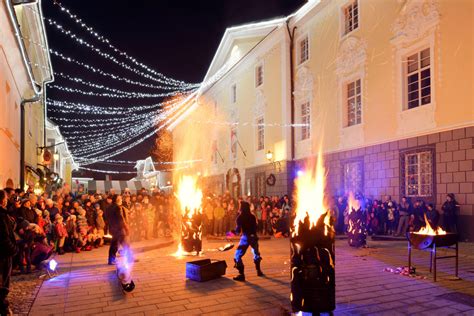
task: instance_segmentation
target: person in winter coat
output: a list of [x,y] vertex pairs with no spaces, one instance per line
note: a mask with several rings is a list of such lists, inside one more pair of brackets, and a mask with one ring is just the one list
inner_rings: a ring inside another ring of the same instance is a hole
[[125,209],[122,205],[122,197],[120,196],[114,195],[112,200],[113,204],[106,210],[106,218],[108,222],[109,228],[112,238],[109,250],[108,264],[112,265],[116,264],[116,256],[119,246],[122,246],[127,252],[129,248],[129,228],[127,215]]
[[103,212],[100,208],[100,204],[96,204],[96,212],[97,216],[95,221],[96,223],[97,236],[97,240],[98,240],[96,244],[100,247],[103,246],[104,242],[105,226],[105,222],[103,216]]
[[440,216],[438,210],[435,209],[433,204],[429,203],[427,207],[426,215],[428,222],[433,229],[435,230],[438,228],[439,224],[439,220]]
[[459,206],[457,202],[453,193],[449,193],[446,197],[446,201],[444,202],[442,206],[443,216],[443,229],[448,232],[456,233],[457,231],[457,210]]
[[63,255],[65,253],[64,248],[65,240],[68,235],[65,224],[63,222],[63,218],[60,214],[56,214],[55,221],[55,231],[57,238],[57,251],[59,255]]
[[250,211],[250,206],[248,202],[242,201],[240,204],[240,213],[236,220],[236,227],[234,232],[237,234],[241,233],[242,234],[239,245],[235,253],[234,259],[235,267],[240,274],[232,279],[238,281],[245,281],[244,266],[242,259],[246,252],[249,246],[251,247],[254,255],[254,261],[258,276],[263,276],[260,265],[262,259],[260,255],[257,232],[257,219]]
[[36,212],[32,206],[31,201],[28,199],[23,199],[22,202],[22,206],[19,212],[18,219],[20,223],[22,220],[26,220],[30,223],[37,223],[38,221],[38,216]]
[[11,315],[12,313],[9,306],[9,302],[7,298],[9,293],[13,258],[18,250],[14,234],[15,228],[15,219],[9,215],[7,209],[7,196],[5,191],[0,190],[0,315]]

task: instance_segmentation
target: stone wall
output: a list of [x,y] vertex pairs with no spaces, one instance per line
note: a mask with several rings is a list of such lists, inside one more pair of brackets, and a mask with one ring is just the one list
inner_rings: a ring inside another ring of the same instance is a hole
[[434,203],[439,211],[448,193],[454,193],[460,206],[459,228],[464,239],[474,240],[474,127],[459,129],[396,141],[378,145],[341,152],[328,154],[325,158],[325,163],[328,170],[328,189],[333,194],[341,194],[344,190],[343,165],[349,161],[363,161],[363,192],[367,197],[380,199],[386,195],[391,195],[395,201],[399,201],[403,193],[403,174],[401,157],[404,152],[429,149],[434,152],[433,169],[434,178],[433,189],[433,196],[425,199],[429,202]]

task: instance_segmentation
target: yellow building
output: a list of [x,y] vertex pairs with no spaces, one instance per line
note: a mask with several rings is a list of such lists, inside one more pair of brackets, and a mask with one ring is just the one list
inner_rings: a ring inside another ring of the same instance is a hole
[[[399,1],[361,0],[308,1],[300,10],[287,18],[230,28],[226,31],[210,67],[195,106],[172,125],[176,159],[203,159],[194,169],[203,174],[209,187],[217,193],[228,190],[235,195],[258,195],[291,194],[293,181],[298,171],[304,172],[304,162],[316,155],[321,143],[328,172],[329,194],[346,194],[350,191],[363,193],[368,197],[381,199],[387,194],[397,201],[404,195],[436,204],[439,210],[448,193],[454,193],[460,205],[460,229],[466,238],[474,238],[474,77],[474,25],[474,2],[469,0],[409,0]],[[197,142],[201,148],[190,151]]]
[[39,181],[38,176],[33,172],[43,161],[39,147],[43,147],[45,143],[45,123],[46,111],[44,99],[45,84],[53,80],[52,72],[41,8],[41,1],[26,1],[9,0],[0,2],[0,67],[0,111],[1,115],[0,132],[0,150],[2,154],[0,166],[0,187],[20,187],[28,184],[33,185]]

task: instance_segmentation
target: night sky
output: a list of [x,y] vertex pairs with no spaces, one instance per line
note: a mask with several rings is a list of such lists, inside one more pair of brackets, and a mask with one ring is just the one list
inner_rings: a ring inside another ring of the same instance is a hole
[[[56,0],[62,4],[111,41],[113,45],[154,69],[172,78],[192,83],[198,83],[203,79],[226,28],[229,27],[289,15],[306,2],[302,0],[241,0],[237,1],[223,0],[190,1],[144,0]],[[154,82],[138,76],[116,65],[75,42],[46,23],[48,38],[50,47],[64,54],[109,72],[135,80],[153,84]],[[101,106],[128,106],[159,103],[161,99],[119,99],[60,92],[53,89],[48,89],[48,97],[55,100],[77,102]],[[63,61],[52,55],[54,72],[60,72],[125,91],[154,92],[158,91],[126,84],[94,74],[82,68]],[[105,45],[100,43],[79,27],[50,0],[42,0],[45,18],[51,18],[106,52],[112,53]],[[139,145],[111,159],[135,160],[147,157],[154,142],[153,137]],[[133,165],[119,166],[108,164],[94,164],[85,167],[99,169],[133,171]],[[54,84],[90,91],[94,89],[83,85],[74,84],[70,81],[57,77]],[[83,171],[75,176],[86,176],[102,179],[106,176],[99,173],[95,174]],[[134,175],[112,175],[113,179],[129,179]],[[50,112],[48,116],[58,116],[57,112]],[[72,116],[62,115],[67,118]],[[56,121],[61,126],[62,122]]]

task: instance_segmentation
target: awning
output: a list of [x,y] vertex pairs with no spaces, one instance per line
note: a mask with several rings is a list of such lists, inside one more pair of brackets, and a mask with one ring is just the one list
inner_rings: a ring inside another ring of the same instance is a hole
[[119,181],[115,180],[111,181],[96,180],[88,181],[88,193],[98,193],[96,192],[102,193],[109,192],[113,188],[116,193],[120,193],[127,188],[133,193],[135,193],[142,188],[149,189],[149,183],[146,181],[132,181],[134,180],[126,181]]

